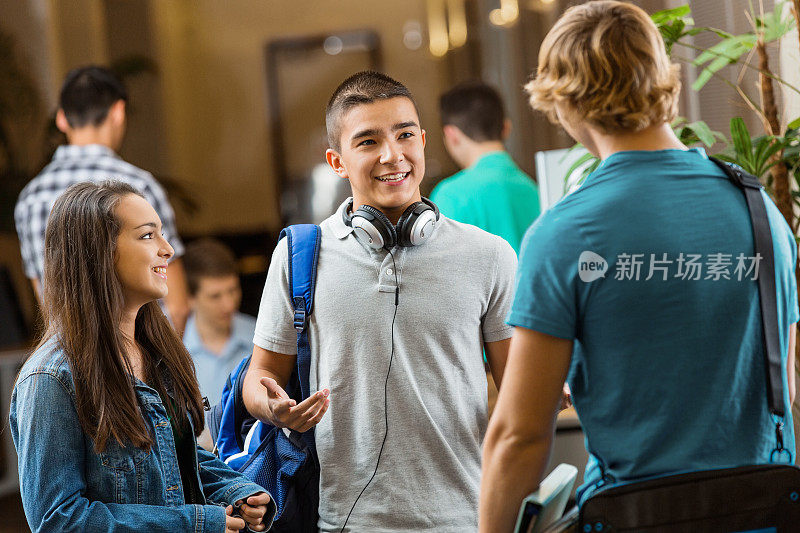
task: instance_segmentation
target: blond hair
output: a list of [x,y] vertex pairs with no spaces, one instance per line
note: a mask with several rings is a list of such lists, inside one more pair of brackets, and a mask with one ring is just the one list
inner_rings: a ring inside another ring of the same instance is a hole
[[546,36],[541,46],[536,77],[525,85],[533,108],[547,113],[550,120],[557,123],[556,105],[564,106],[568,112],[608,133],[641,130],[649,126],[671,121],[677,113],[678,95],[680,90],[679,67],[669,61],[660,33],[646,12],[632,4],[616,1],[602,0],[575,6],[567,10]]

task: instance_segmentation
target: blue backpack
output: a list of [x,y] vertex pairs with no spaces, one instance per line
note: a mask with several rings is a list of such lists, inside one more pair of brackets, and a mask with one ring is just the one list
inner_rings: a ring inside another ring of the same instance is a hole
[[[245,409],[242,395],[243,383],[251,358],[247,356],[229,376],[220,401],[207,415],[207,422],[215,447],[215,453],[227,464],[267,490],[275,501],[277,510],[271,531],[296,533],[317,532],[319,493],[319,462],[316,453],[313,428],[304,433],[278,428],[255,419]],[[280,233],[280,238],[286,236],[288,248],[289,284],[295,311],[294,324],[297,334],[297,365],[285,389],[288,394],[299,403],[309,396],[309,374],[311,358],[307,327],[312,310],[320,241],[320,227],[311,223],[288,226]]]

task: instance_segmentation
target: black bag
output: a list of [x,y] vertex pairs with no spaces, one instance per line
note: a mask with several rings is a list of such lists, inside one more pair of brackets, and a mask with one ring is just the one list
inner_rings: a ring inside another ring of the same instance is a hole
[[[769,464],[677,474],[609,488],[592,495],[580,508],[578,532],[693,532],[697,531],[742,532],[756,530],[766,532],[800,531],[800,469],[790,464]],[[761,255],[758,282],[763,330],[768,404],[775,423],[776,446],[770,459],[771,463],[786,460],[791,463],[793,452],[783,447],[783,404],[782,359],[779,347],[774,257],[772,237],[758,178],[710,157],[744,193],[753,227],[755,252]]]
[[579,521],[583,532],[681,532],[714,531],[725,532],[775,529],[779,532],[800,531],[800,468],[788,465],[758,465],[716,470],[709,470],[669,476],[610,488],[599,492],[588,499],[580,509]]

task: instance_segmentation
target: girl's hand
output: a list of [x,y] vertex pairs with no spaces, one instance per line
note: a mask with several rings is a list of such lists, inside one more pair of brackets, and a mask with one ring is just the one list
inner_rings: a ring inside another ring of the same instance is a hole
[[239,533],[239,531],[245,528],[245,521],[241,518],[232,516],[233,514],[233,506],[229,505],[225,510],[226,516],[226,526],[225,533]]
[[267,510],[267,505],[270,501],[270,495],[264,492],[260,492],[250,496],[243,502],[240,500],[237,504],[241,511],[241,515],[248,525],[254,531],[264,531],[266,526],[262,522]]

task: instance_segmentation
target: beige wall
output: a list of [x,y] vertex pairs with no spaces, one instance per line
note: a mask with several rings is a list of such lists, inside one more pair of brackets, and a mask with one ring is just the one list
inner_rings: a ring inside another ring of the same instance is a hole
[[48,90],[53,84],[53,60],[51,51],[53,46],[53,42],[51,29],[52,25],[48,0],[0,0],[0,27],[11,35],[15,41],[17,55],[20,60],[31,66],[30,76],[36,80],[42,90],[42,97],[49,103],[55,103],[55,95]]
[[[15,29],[36,72],[48,109],[53,109],[62,78],[70,68],[92,62],[105,63],[131,53],[142,53],[154,59],[159,71],[127,82],[131,93],[129,134],[121,153],[126,159],[149,170],[176,179],[193,193],[201,208],[191,218],[177,206],[180,232],[188,234],[279,229],[280,222],[274,188],[272,142],[268,120],[265,46],[271,39],[361,29],[375,30],[380,36],[384,71],[406,83],[418,99],[424,127],[428,128],[428,154],[433,171],[452,170],[452,163],[444,153],[438,129],[436,98],[449,82],[441,61],[432,57],[425,46],[413,52],[403,45],[402,24],[413,19],[426,26],[426,0],[413,0],[402,3],[374,2],[368,5],[352,0],[97,0],[0,0],[5,25]],[[308,102],[302,108],[321,115],[325,102]],[[29,44],[26,36],[37,35]]]
[[[368,5],[352,0],[67,0],[0,0],[0,27],[12,34],[25,64],[38,85],[44,113],[54,112],[62,79],[69,69],[89,63],[106,63],[132,53],[145,54],[155,61],[158,71],[126,81],[131,95],[128,136],[122,149],[122,157],[158,175],[173,178],[190,190],[200,205],[199,211],[191,217],[176,204],[180,232],[185,235],[266,230],[276,232],[281,228],[274,182],[272,143],[268,119],[265,45],[272,39],[362,29],[372,30],[380,35],[384,71],[406,83],[418,99],[423,127],[429,131],[427,153],[429,176],[456,170],[442,148],[437,109],[437,96],[450,83],[446,60],[432,58],[425,46],[412,52],[403,45],[402,24],[411,19],[426,25],[426,0],[412,0],[402,3],[374,2]],[[11,266],[29,318],[33,318],[32,295],[23,278],[15,234],[0,236],[0,261]],[[300,108],[321,117],[326,101],[301,103]],[[32,133],[28,138],[32,150],[39,154],[41,142]],[[44,132],[45,116],[33,121],[41,125]],[[39,163],[32,163],[32,173],[37,172]],[[423,192],[431,186],[423,182]]]
[[[780,57],[780,71],[781,77],[796,87],[800,88],[800,44],[800,39],[798,39],[798,30],[795,29],[785,36],[781,42]],[[797,92],[782,86],[782,90],[785,106],[784,110],[783,125],[799,117],[800,117],[800,94]]]
[[62,80],[67,71],[75,66],[91,62],[96,63],[107,63],[109,56],[107,42],[107,31],[104,15],[104,5],[103,0],[48,0],[51,10],[51,26],[55,43],[55,61],[54,78],[56,86],[60,86]]
[[[267,112],[264,46],[270,39],[364,28],[374,29],[382,36],[384,70],[408,84],[419,100],[423,123],[432,131],[438,128],[436,116],[436,99],[442,83],[437,63],[424,49],[410,51],[402,45],[402,24],[410,18],[424,21],[425,5],[423,0],[400,3],[371,3],[366,10],[363,3],[350,0],[325,1],[237,0],[223,2],[203,1],[151,2],[155,34],[156,59],[161,70],[169,174],[191,184],[202,203],[202,210],[192,219],[180,219],[181,227],[193,233],[212,231],[262,228],[277,229],[280,222],[274,193],[271,142]],[[441,144],[437,134],[432,136],[428,153],[441,154]],[[309,112],[320,113],[326,102],[308,102]]]

